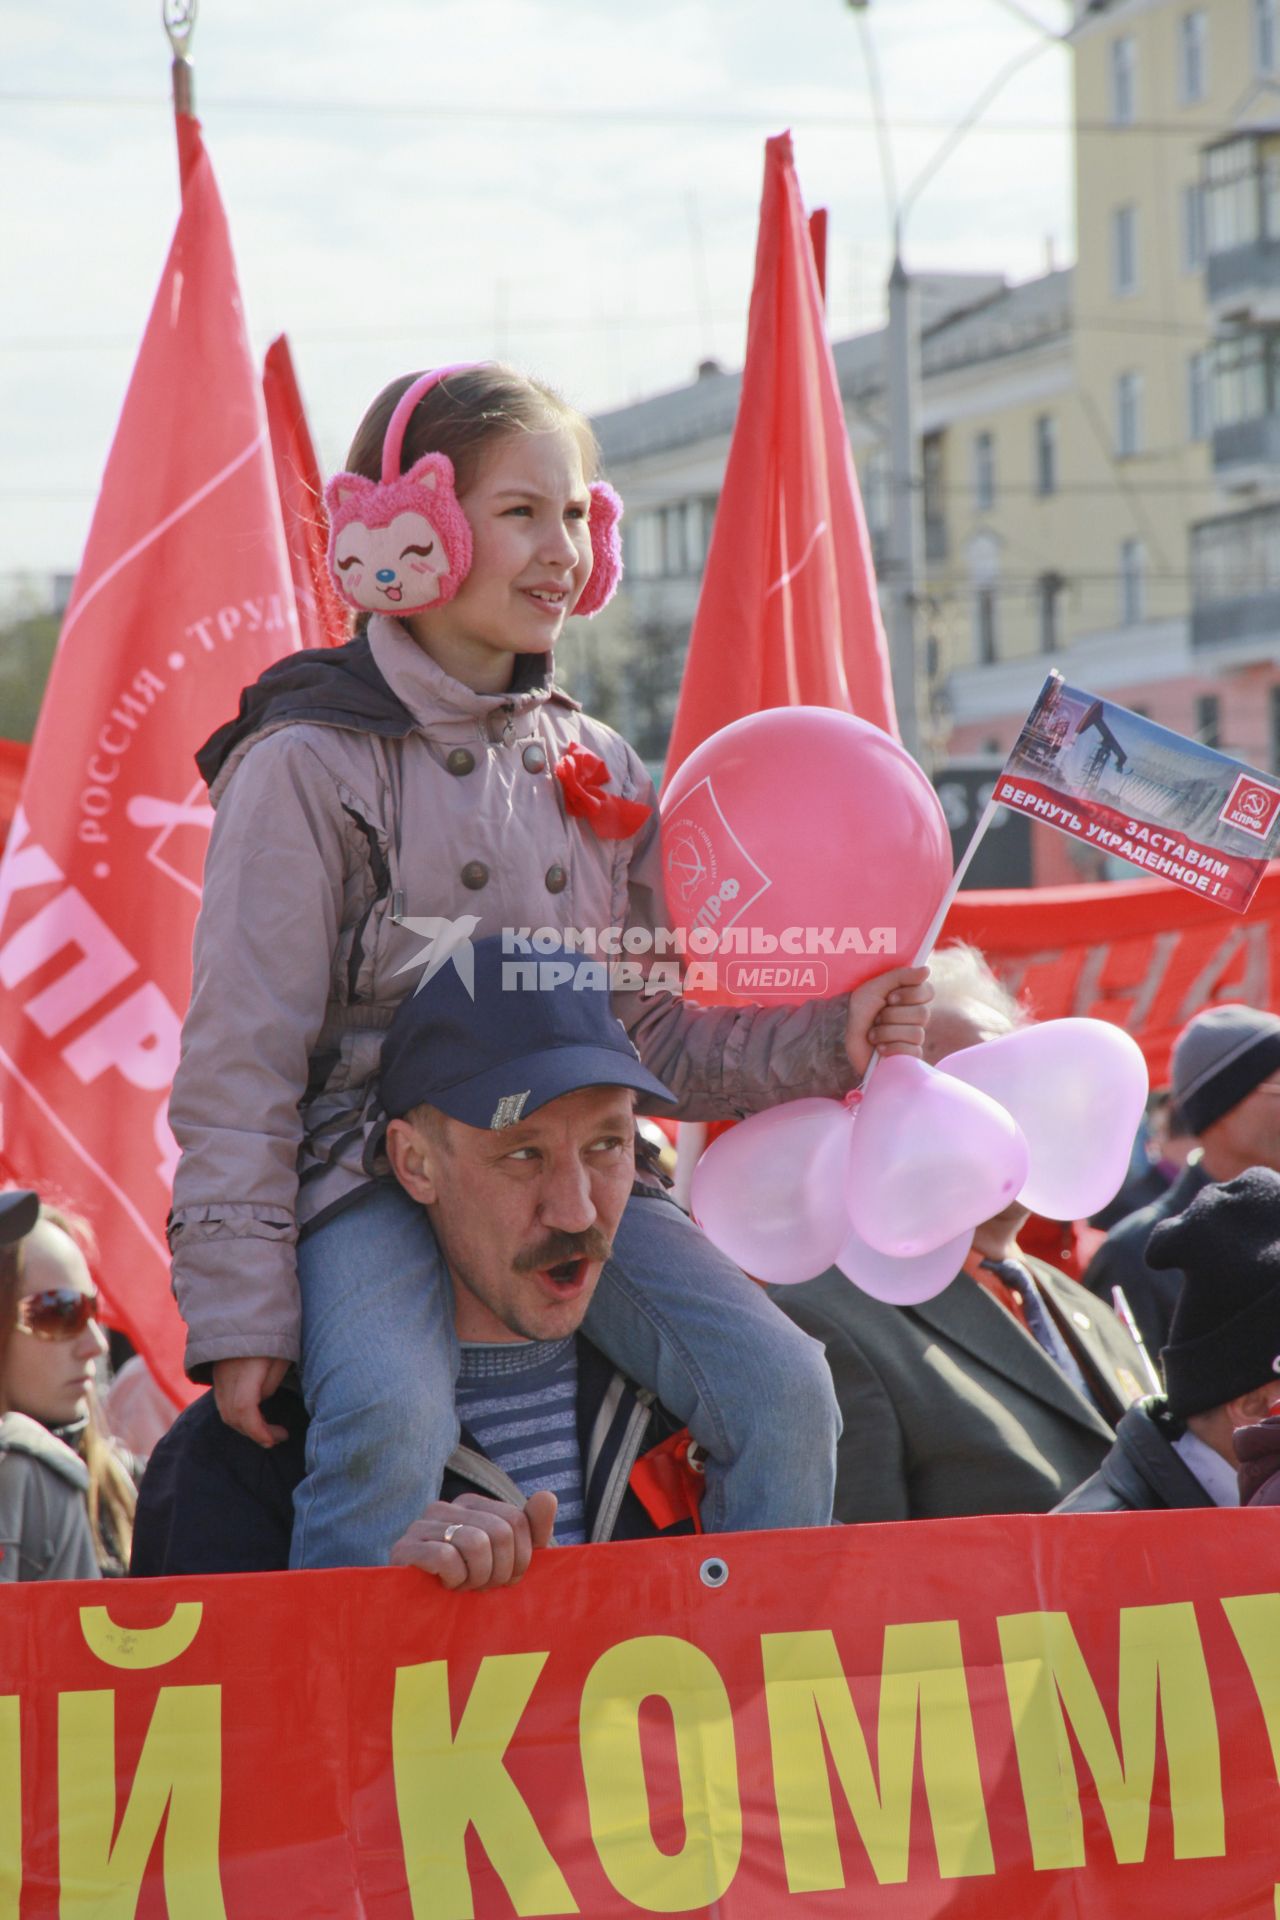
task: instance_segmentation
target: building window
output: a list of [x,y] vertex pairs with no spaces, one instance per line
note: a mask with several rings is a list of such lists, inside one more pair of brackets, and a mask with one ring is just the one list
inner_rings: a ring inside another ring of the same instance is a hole
[[1119,553],[1119,606],[1121,625],[1132,626],[1139,624],[1145,617],[1145,585],[1146,559],[1142,542],[1136,539],[1128,539],[1121,543]]
[[1197,9],[1182,16],[1179,25],[1179,96],[1182,104],[1195,104],[1205,100],[1208,88],[1208,24],[1206,11]]
[[993,434],[985,431],[976,435],[973,442],[973,488],[976,510],[980,512],[990,511],[994,507],[996,483],[995,470],[995,448]]
[[1254,54],[1256,70],[1261,76],[1275,73],[1277,62],[1277,11],[1276,0],[1252,0]]
[[889,500],[887,456],[883,447],[873,447],[867,453],[861,477],[863,503],[869,532],[874,539],[881,539],[887,533],[889,525]]
[[684,505],[685,521],[684,543],[688,570],[695,575],[700,575],[704,567],[710,542],[716,505],[716,498],[703,496],[688,500]]
[[1280,595],[1280,508],[1268,507],[1195,525],[1191,530],[1192,606],[1201,609],[1236,600]]
[[1209,366],[1209,353],[1204,350],[1189,355],[1187,365],[1187,394],[1188,438],[1193,441],[1201,441],[1208,438],[1211,428]]
[[1117,375],[1115,386],[1115,449],[1117,457],[1128,458],[1136,456],[1141,449],[1142,435],[1142,376],[1138,371],[1130,370]]
[[700,574],[704,563],[716,504],[714,497],[699,497],[654,509],[642,509],[623,521],[624,557],[627,570],[636,578],[680,577]]
[[1280,329],[1252,329],[1217,339],[1209,350],[1212,421],[1213,427],[1224,428],[1263,418],[1280,410]]
[[624,519],[622,525],[625,544],[625,562],[627,570],[637,578],[659,578],[663,571],[662,522],[661,513],[651,510],[641,510]]
[[1036,491],[1042,497],[1054,494],[1057,489],[1057,437],[1055,416],[1041,413],[1035,420],[1035,461]]
[[663,573],[668,576],[684,576],[688,571],[688,561],[686,535],[686,516],[683,502],[666,506],[662,511]]
[[1128,36],[1121,36],[1112,42],[1110,52],[1110,68],[1111,120],[1114,125],[1123,126],[1132,124],[1136,115],[1136,50],[1134,40]]
[[1220,701],[1217,695],[1204,695],[1197,697],[1195,705],[1195,737],[1203,745],[1215,749],[1220,748]]
[[1181,195],[1181,238],[1182,270],[1187,273],[1196,273],[1203,269],[1205,258],[1205,231],[1203,194],[1200,182],[1183,187]]
[[1065,584],[1061,575],[1053,571],[1040,576],[1036,583],[1037,614],[1040,651],[1045,654],[1056,652],[1060,646],[1059,608],[1060,595]]
[[1205,206],[1205,244],[1210,256],[1257,244],[1258,240],[1280,238],[1280,135],[1272,132],[1231,138],[1203,150],[1201,166]]
[[994,664],[998,657],[997,610],[997,594],[994,586],[983,586],[976,590],[974,607],[975,629],[975,651],[980,664]]
[[1112,284],[1114,297],[1121,298],[1130,296],[1137,292],[1138,275],[1137,209],[1131,203],[1113,210],[1111,218],[1112,264]]
[[919,446],[919,490],[925,515],[925,527],[942,525],[946,516],[946,496],[943,489],[946,484],[946,469],[942,460],[942,434],[926,434]]

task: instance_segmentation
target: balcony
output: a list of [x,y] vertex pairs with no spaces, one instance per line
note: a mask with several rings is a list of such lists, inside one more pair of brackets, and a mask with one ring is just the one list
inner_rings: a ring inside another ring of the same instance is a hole
[[1209,253],[1206,262],[1206,289],[1209,303],[1218,321],[1246,316],[1264,322],[1280,320],[1280,240],[1268,237]]
[[1192,651],[1208,664],[1208,656],[1216,665],[1238,665],[1280,659],[1280,507],[1267,506],[1201,523],[1190,530],[1190,550],[1193,596],[1191,619]]
[[1212,435],[1212,455],[1215,477],[1221,486],[1238,490],[1267,486],[1274,488],[1280,485],[1280,414],[1272,413],[1214,428]]
[[1206,293],[1217,322],[1248,317],[1265,324],[1280,319],[1280,127],[1261,126],[1244,133],[1234,134],[1201,149],[1201,192],[1207,240]]
[[1191,634],[1193,650],[1201,653],[1231,648],[1234,663],[1244,663],[1245,658],[1261,660],[1280,660],[1280,589],[1242,596],[1205,606],[1198,606],[1192,611]]

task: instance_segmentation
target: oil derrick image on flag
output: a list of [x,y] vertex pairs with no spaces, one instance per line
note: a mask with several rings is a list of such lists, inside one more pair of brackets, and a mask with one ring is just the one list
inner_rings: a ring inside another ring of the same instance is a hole
[[1280,784],[1238,760],[1173,732],[1132,711],[1065,684],[1059,674],[1050,673],[993,790],[996,802],[1032,816],[1137,866],[1241,913],[1246,910],[1270,859],[1280,848]]

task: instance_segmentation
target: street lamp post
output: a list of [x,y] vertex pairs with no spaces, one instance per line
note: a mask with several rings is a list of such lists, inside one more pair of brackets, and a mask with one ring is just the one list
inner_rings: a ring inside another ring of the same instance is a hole
[[919,467],[919,331],[917,294],[896,247],[888,285],[888,312],[886,342],[891,490],[888,555],[888,633],[894,697],[902,745],[919,762],[920,740],[916,627],[917,582],[921,549],[922,506]]
[[901,195],[898,190],[874,43],[865,19],[870,0],[845,0],[857,22],[871,92],[883,185],[895,252],[889,278],[886,349],[891,483],[891,514],[886,558],[888,633],[895,703],[902,743],[919,762],[921,749],[916,621],[919,571],[922,555],[923,491],[919,432],[920,332],[917,295],[902,260],[902,237],[906,218],[913,204],[1009,79],[1049,44],[1060,44],[1060,39],[1013,0],[997,0],[1040,31],[1042,43],[1019,54],[996,73]]

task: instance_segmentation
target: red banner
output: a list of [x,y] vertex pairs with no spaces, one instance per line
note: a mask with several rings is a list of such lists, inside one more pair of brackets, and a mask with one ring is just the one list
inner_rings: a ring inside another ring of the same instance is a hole
[[190,985],[190,947],[212,814],[191,757],[208,732],[234,711],[241,686],[297,642],[293,594],[258,382],[245,331],[226,222],[196,121],[179,118],[183,187],[181,215],[120,419],[76,585],[69,603],[0,877],[0,1080],[6,1164],[14,1177],[89,1214],[98,1236],[109,1316],[128,1333],[174,1398],[184,1397],[181,1326],[170,1296],[164,1227],[176,1150],[165,1112]]
[[788,133],[769,139],[740,399],[667,756],[668,775],[711,733],[739,718],[775,706],[811,704],[852,712],[896,735],[897,728],[871,553],[825,321],[816,252],[817,234],[806,222]]
[[5,1589],[0,1667],[0,1910],[26,1920],[296,1915],[311,1920],[498,1920],[515,1915],[713,1914],[724,1920],[867,1914],[926,1920],[1034,1914],[1040,1920],[1272,1916],[1280,1870],[1280,1549],[1270,1513],[1213,1511],[934,1522],[545,1551],[519,1587],[491,1595],[448,1595],[425,1575],[391,1570]]
[[1002,775],[995,785],[994,796],[1001,804],[1034,817],[1193,893],[1215,901],[1220,906],[1239,912],[1246,911],[1267,863],[1263,858],[1247,859],[1211,847],[1186,834],[1127,816],[1100,802],[1068,795],[1020,773],[1015,779]]
[[273,459],[298,614],[301,645],[308,648],[342,644],[349,636],[349,617],[333,586],[327,563],[327,528],[322,501],[322,479],[286,335],[280,335],[270,344],[265,359],[262,384]]
[[1024,994],[1039,1018],[1081,1015],[1110,1020],[1127,1029],[1142,1046],[1155,1085],[1167,1079],[1170,1048],[1181,1027],[1202,1007],[1234,1000],[1280,1013],[1280,861],[1271,862],[1244,917],[1227,917],[1217,903],[1160,880],[1017,891],[961,892],[949,913],[941,940],[962,939],[981,947],[1011,989]]

